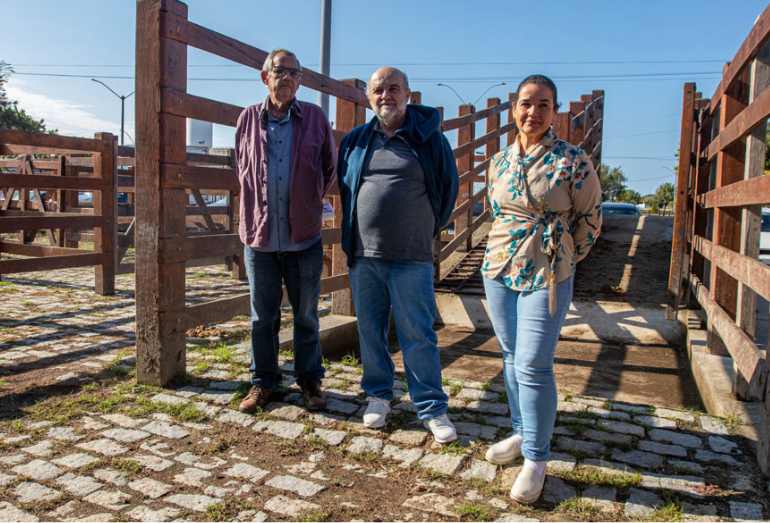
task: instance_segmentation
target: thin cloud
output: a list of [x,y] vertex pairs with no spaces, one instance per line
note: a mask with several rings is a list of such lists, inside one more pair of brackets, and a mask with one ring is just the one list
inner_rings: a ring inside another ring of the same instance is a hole
[[[6,91],[9,98],[19,102],[19,107],[24,109],[27,114],[37,119],[44,118],[47,129],[58,129],[59,134],[72,136],[91,137],[98,132],[110,132],[117,135],[121,129],[119,123],[104,120],[89,112],[90,106],[66,100],[56,99],[29,91],[15,82],[15,85],[6,84]],[[133,122],[126,122],[126,131],[133,136]]]

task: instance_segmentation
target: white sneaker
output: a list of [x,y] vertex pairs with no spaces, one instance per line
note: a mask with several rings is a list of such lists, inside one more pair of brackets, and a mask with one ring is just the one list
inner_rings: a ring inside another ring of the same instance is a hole
[[446,414],[440,416],[423,422],[424,426],[430,430],[434,436],[437,443],[448,443],[457,439],[456,429]]
[[519,503],[530,504],[535,503],[539,498],[542,492],[545,480],[546,472],[544,471],[542,477],[538,472],[527,466],[524,466],[517,477],[513,485],[510,493],[510,497]]
[[390,410],[390,401],[375,397],[368,397],[367,400],[369,404],[363,416],[363,423],[366,428],[380,428],[384,426],[386,422],[386,417]]
[[490,447],[486,454],[485,459],[490,462],[499,465],[503,465],[511,462],[521,455],[521,447],[518,442],[519,438],[515,436],[512,436],[501,441]]

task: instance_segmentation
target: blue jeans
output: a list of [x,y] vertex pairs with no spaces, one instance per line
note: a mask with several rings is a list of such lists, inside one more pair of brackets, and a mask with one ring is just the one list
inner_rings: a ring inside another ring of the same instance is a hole
[[362,388],[368,395],[390,401],[393,397],[394,364],[388,350],[388,333],[392,309],[399,343],[401,347],[409,393],[412,401],[417,408],[419,419],[430,419],[446,414],[448,398],[442,389],[441,367],[437,345],[437,336],[432,327],[437,313],[433,281],[433,266],[431,261],[399,260],[389,260],[367,257],[356,257],[348,272],[357,316],[363,369]]
[[282,380],[282,375],[278,367],[279,333],[281,321],[282,281],[285,285],[294,316],[294,373],[297,383],[301,386],[308,382],[321,382],[325,373],[319,336],[318,305],[320,290],[320,280],[323,268],[323,246],[320,240],[305,250],[293,252],[258,252],[245,245],[244,256],[249,283],[252,318],[251,336],[252,376],[252,385],[266,390],[277,391]]
[[522,453],[525,458],[535,461],[547,461],[550,455],[550,446],[557,409],[557,392],[553,366],[555,348],[572,298],[574,276],[557,284],[557,310],[552,318],[549,311],[549,288],[536,291],[517,291],[506,286],[499,276],[495,279],[483,278],[490,316],[503,356],[503,371],[514,433],[523,436]]

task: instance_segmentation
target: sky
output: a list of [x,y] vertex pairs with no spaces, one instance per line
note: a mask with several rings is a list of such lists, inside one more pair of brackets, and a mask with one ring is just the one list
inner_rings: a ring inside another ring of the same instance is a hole
[[[605,91],[603,162],[624,171],[628,187],[646,195],[663,183],[674,182],[684,82],[693,82],[709,98],[718,85],[724,63],[732,59],[767,4],[759,0],[650,0],[643,2],[608,0],[525,2],[510,0],[391,0],[383,3],[364,0],[332,0],[331,77],[368,79],[383,64],[399,67],[409,75],[411,89],[422,93],[423,104],[444,107],[446,119],[455,116],[461,100],[470,103],[481,97],[476,108],[486,108],[486,96],[506,100],[525,76],[537,73],[552,76],[559,90],[559,101],[565,104],[600,88]],[[7,94],[32,116],[45,119],[47,126],[65,135],[90,136],[97,132],[120,133],[121,99],[90,78],[100,79],[119,95],[129,95],[134,89],[136,2],[129,0],[0,0],[0,58],[15,68],[7,85]],[[304,67],[318,71],[321,35],[321,0],[188,0],[189,20],[264,50],[282,47],[295,51]],[[188,54],[188,92],[243,107],[264,100],[267,92],[256,71],[191,48]],[[214,147],[232,147],[234,129],[214,126]],[[125,127],[129,137],[134,137],[135,96],[125,99]],[[317,92],[300,87],[299,99],[317,102]],[[447,135],[456,144],[455,132]]]

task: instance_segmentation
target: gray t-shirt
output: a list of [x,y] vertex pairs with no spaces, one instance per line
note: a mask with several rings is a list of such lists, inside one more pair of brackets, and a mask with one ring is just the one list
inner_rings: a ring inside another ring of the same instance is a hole
[[355,255],[385,259],[403,259],[427,261],[433,261],[432,242],[435,218],[427,192],[424,171],[415,154],[401,137],[394,135],[388,138],[376,125],[361,175],[361,181],[353,223]]

